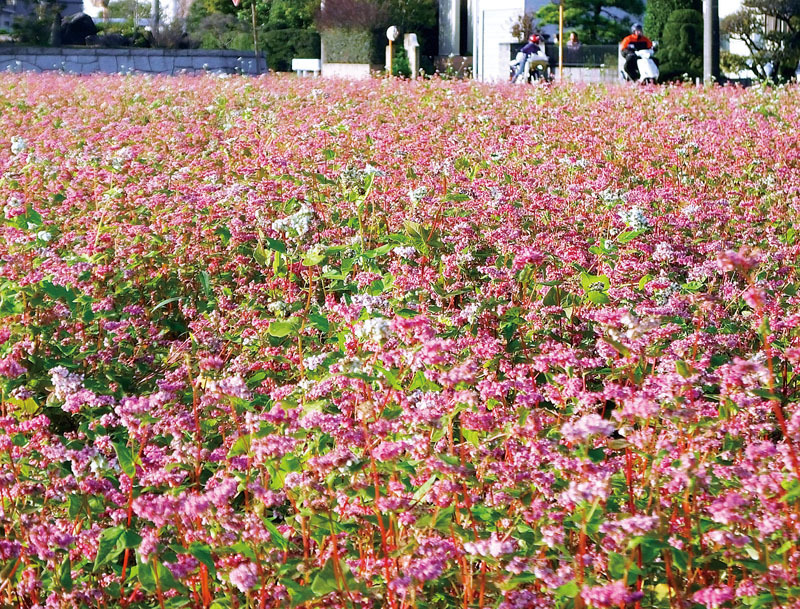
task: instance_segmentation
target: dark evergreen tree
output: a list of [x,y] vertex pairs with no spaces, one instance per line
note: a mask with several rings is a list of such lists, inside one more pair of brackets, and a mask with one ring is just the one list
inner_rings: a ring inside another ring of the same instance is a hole
[[687,77],[694,79],[703,75],[703,38],[704,26],[702,13],[692,9],[680,9],[672,11],[663,29],[659,54],[661,63],[660,67],[661,79],[666,80]]
[[664,28],[672,12],[678,10],[686,10],[691,9],[702,12],[702,0],[648,0],[644,20],[644,27],[645,35],[652,39],[661,42]]

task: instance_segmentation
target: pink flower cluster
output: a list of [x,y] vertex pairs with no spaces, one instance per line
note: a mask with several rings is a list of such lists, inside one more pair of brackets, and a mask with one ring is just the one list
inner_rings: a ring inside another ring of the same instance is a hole
[[800,236],[795,225],[800,209],[799,89],[708,88],[492,87],[468,82],[322,81],[316,79],[33,75],[0,75],[0,563],[0,605],[19,607],[252,607],[431,608],[791,607],[800,603],[800,416],[797,369],[800,358]]

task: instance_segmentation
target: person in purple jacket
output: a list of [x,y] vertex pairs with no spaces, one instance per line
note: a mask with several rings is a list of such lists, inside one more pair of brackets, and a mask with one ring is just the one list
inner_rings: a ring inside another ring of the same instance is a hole
[[539,43],[542,41],[537,34],[531,34],[528,39],[528,41],[522,48],[520,52],[525,55],[519,63],[514,79],[515,83],[522,74],[527,65],[530,55],[537,55],[540,51]]

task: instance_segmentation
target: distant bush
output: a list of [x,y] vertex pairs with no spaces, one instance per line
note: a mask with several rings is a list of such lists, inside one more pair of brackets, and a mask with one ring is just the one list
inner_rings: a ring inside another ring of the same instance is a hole
[[235,15],[217,12],[203,17],[193,24],[189,31],[190,35],[202,49],[222,49],[245,50],[252,49],[252,35],[246,23],[238,19]]
[[321,51],[320,34],[307,29],[280,29],[263,32],[261,36],[261,45],[267,54],[269,68],[276,71],[291,71],[291,58],[319,58]]

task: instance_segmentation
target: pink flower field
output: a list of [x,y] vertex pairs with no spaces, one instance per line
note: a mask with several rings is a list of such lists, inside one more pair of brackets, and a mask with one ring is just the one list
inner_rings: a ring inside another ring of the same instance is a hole
[[800,608],[800,276],[800,103],[797,89],[514,87],[443,81],[354,83],[287,78],[1,75],[0,92],[0,608],[404,609]]

